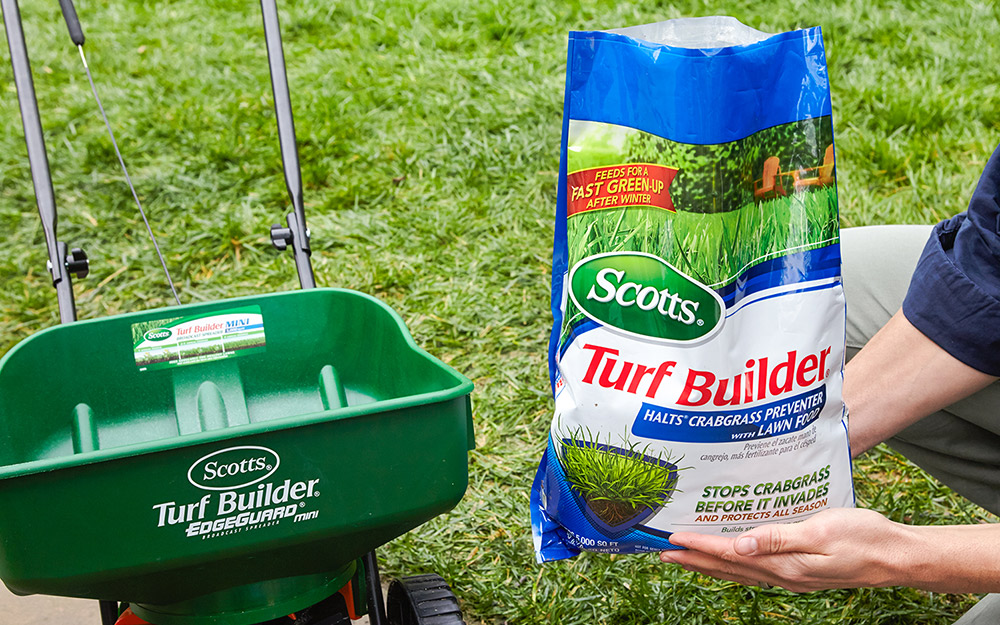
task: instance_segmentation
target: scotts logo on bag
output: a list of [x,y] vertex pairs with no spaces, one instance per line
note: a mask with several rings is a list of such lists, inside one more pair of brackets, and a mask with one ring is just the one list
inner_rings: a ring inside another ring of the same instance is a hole
[[590,257],[577,264],[569,273],[570,295],[574,303],[590,318],[628,333],[673,342],[687,342],[702,339],[715,333],[722,326],[724,305],[720,297],[714,292],[654,255],[634,252],[602,254]]
[[171,337],[174,333],[168,328],[156,328],[148,331],[143,335],[144,339],[152,341],[162,341]]
[[256,446],[239,446],[216,451],[197,460],[188,470],[188,478],[191,484],[203,490],[229,490],[248,486],[264,480],[276,471],[280,463],[279,455],[269,448]]

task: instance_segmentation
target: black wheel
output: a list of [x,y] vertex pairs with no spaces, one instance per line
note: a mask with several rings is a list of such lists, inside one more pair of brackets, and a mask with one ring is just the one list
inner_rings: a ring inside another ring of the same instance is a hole
[[444,579],[434,573],[407,577],[392,581],[389,587],[386,601],[387,617],[390,625],[465,625],[456,597]]

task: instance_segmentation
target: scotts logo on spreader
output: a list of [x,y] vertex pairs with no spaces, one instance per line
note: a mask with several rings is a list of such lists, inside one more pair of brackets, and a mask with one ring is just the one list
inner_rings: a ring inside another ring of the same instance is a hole
[[590,318],[628,333],[671,342],[688,342],[702,339],[715,333],[722,325],[724,304],[717,294],[654,255],[636,252],[598,254],[585,259],[572,268],[569,278],[570,295],[574,303]]
[[162,341],[171,337],[174,333],[168,328],[156,328],[148,331],[143,335],[144,339],[152,341]]
[[280,459],[277,453],[265,447],[253,446],[240,446],[220,450],[207,455],[196,461],[188,470],[188,478],[191,484],[201,489],[215,491],[236,489],[251,485],[266,479],[276,471],[280,463]]

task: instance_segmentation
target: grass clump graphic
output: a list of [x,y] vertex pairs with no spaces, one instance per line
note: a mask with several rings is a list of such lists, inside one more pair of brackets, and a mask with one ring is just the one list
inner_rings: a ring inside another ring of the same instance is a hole
[[665,504],[676,490],[679,470],[668,454],[661,452],[652,456],[648,444],[640,448],[640,443],[629,441],[626,436],[621,437],[622,447],[612,447],[610,434],[605,444],[593,436],[590,430],[581,426],[568,437],[561,439],[561,458],[568,482],[584,500],[594,515],[611,527],[622,525],[647,508],[653,510]]

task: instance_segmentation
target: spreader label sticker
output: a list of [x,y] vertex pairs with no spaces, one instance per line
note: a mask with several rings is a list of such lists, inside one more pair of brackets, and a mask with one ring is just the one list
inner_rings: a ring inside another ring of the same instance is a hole
[[237,356],[247,355],[264,351],[266,344],[263,320],[259,306],[247,306],[195,317],[179,317],[132,324],[133,351],[136,363],[140,370],[153,370],[211,361]]

